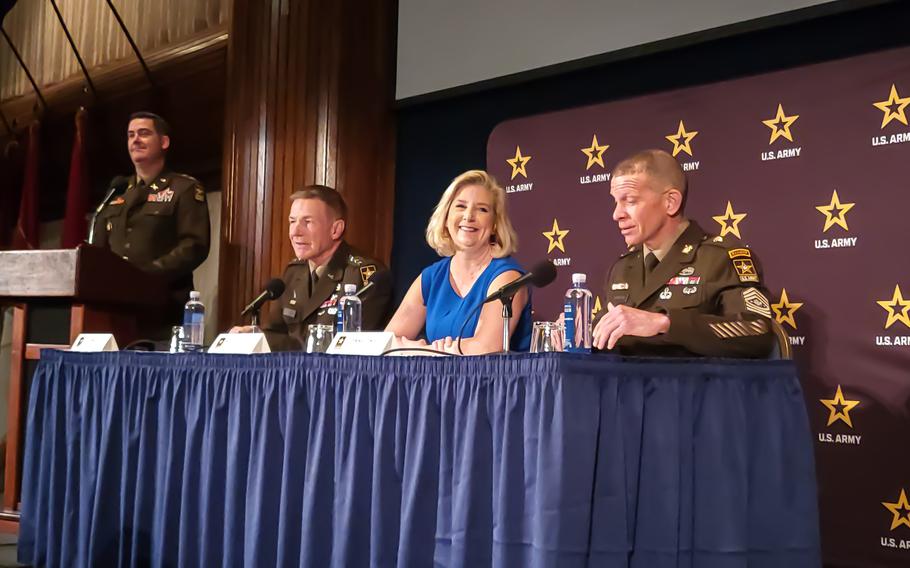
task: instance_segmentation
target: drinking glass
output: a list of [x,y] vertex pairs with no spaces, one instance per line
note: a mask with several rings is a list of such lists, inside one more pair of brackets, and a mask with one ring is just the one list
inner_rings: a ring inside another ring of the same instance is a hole
[[531,348],[531,353],[556,352],[560,352],[564,350],[564,324],[557,322],[542,322],[534,322],[532,331]]
[[334,326],[326,324],[309,324],[308,329],[306,348],[306,353],[325,353],[328,349],[334,337]]

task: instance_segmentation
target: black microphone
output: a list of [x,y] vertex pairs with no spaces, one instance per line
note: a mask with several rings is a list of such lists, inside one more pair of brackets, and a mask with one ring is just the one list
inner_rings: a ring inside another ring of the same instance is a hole
[[260,295],[255,298],[252,302],[247,305],[241,313],[241,318],[252,311],[258,310],[266,301],[275,299],[282,295],[285,289],[285,283],[280,278],[276,278],[269,281]]
[[554,281],[557,275],[557,271],[554,265],[548,261],[541,261],[534,266],[530,271],[509,283],[503,286],[498,290],[487,297],[483,302],[486,303],[512,297],[523,287],[530,285],[540,288],[548,285]]
[[89,244],[93,244],[94,238],[94,231],[97,218],[101,211],[108,203],[115,194],[129,183],[131,177],[127,176],[115,176],[110,182],[108,191],[103,199],[96,208],[93,213],[90,224],[89,236],[87,240]]

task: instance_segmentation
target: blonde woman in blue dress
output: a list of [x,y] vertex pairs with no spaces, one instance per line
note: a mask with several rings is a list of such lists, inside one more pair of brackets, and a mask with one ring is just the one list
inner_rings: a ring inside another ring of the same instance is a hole
[[[502,351],[502,305],[498,302],[492,302],[478,309],[488,295],[522,275],[524,271],[510,255],[517,249],[517,236],[507,215],[505,193],[492,176],[481,170],[470,170],[456,177],[444,192],[432,215],[426,231],[427,242],[443,258],[422,271],[412,284],[386,329],[395,333],[398,347],[427,347],[457,355],[457,335],[466,317],[470,317],[462,335],[461,348],[464,354],[482,354]],[[510,350],[528,351],[531,332],[531,307],[528,289],[523,289],[515,295],[513,302],[513,317],[510,322]],[[426,339],[419,338],[424,329]]]

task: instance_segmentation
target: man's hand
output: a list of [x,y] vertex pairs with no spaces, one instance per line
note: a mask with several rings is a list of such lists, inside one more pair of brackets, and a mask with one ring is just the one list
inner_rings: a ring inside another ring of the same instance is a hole
[[233,326],[229,331],[229,333],[254,333],[258,331],[257,327],[251,326]]
[[623,305],[615,306],[609,302],[607,312],[597,324],[593,332],[593,345],[598,349],[603,349],[605,345],[609,349],[613,349],[620,338],[626,336],[651,337],[668,331],[670,326],[670,319],[665,314],[645,311]]

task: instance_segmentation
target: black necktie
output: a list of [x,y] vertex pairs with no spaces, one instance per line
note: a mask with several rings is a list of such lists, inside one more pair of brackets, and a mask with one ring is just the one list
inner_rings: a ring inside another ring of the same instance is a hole
[[645,260],[645,266],[646,274],[650,274],[659,263],[659,261],[654,253],[652,251],[646,255]]
[[311,268],[310,275],[310,294],[311,298],[314,295],[316,286],[319,278],[316,270]]

